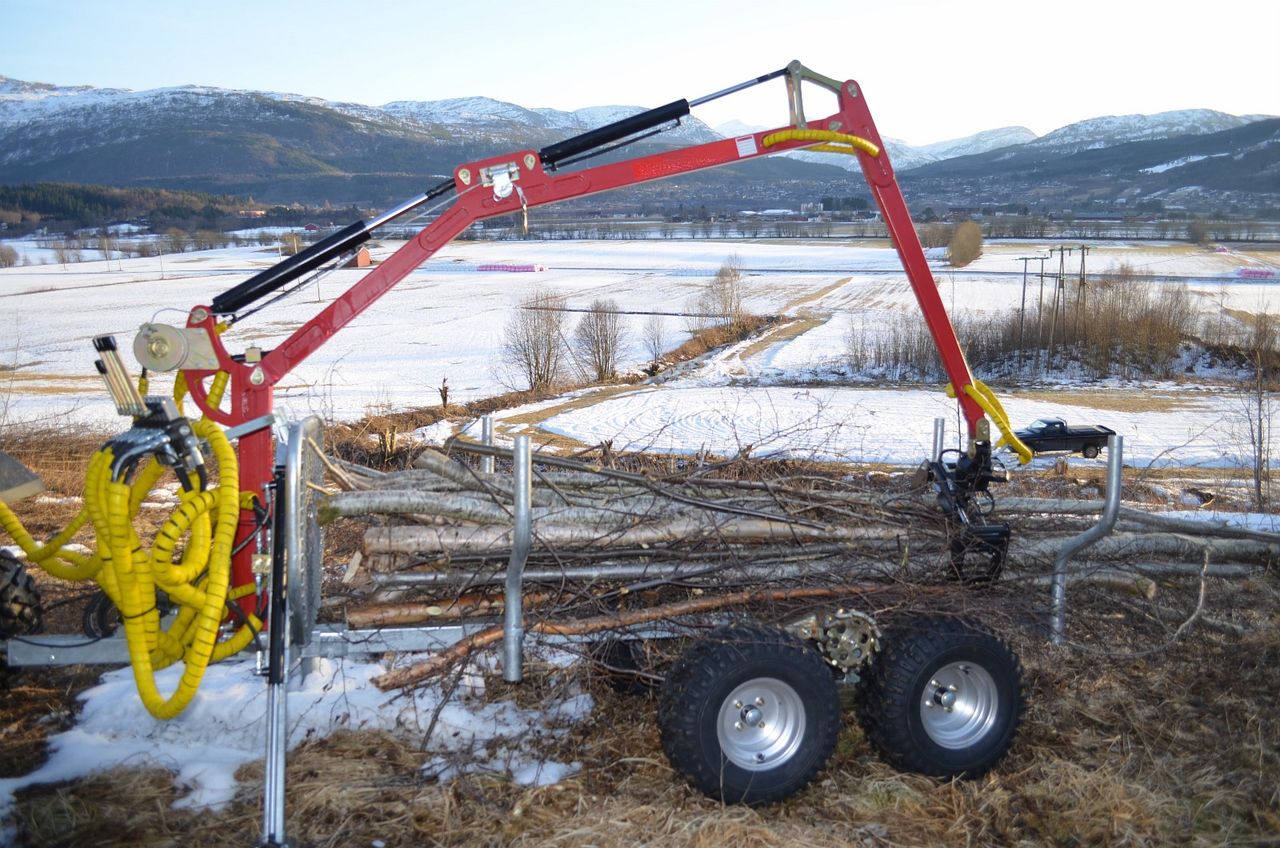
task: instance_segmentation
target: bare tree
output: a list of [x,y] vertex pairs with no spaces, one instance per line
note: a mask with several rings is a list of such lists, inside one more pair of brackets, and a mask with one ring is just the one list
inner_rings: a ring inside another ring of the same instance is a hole
[[1245,434],[1250,455],[1250,464],[1255,504],[1259,510],[1266,510],[1270,499],[1270,452],[1272,440],[1276,379],[1280,374],[1280,351],[1278,347],[1280,332],[1275,316],[1265,309],[1248,317],[1245,344],[1245,352],[1254,375],[1247,387],[1248,398],[1245,404]]
[[104,234],[98,238],[97,246],[108,266],[108,269],[113,256],[118,251],[116,239],[108,234]]
[[538,289],[521,303],[504,328],[502,347],[505,361],[527,384],[531,392],[540,393],[549,390],[560,380],[565,366],[567,349],[564,336],[566,297],[561,293],[550,290]]
[[587,364],[596,382],[603,382],[614,378],[619,353],[624,341],[624,329],[619,319],[617,302],[611,299],[597,299],[592,302],[588,311],[579,322],[574,333],[573,345],[579,361]]
[[1210,242],[1210,228],[1208,223],[1202,219],[1197,218],[1190,221],[1186,227],[1187,240],[1199,245],[1208,245]]
[[693,309],[698,315],[691,323],[690,330],[696,334],[712,326],[722,325],[737,329],[745,323],[746,315],[743,299],[743,281],[741,260],[736,254],[726,259],[715,275],[697,295]]
[[82,255],[78,242],[71,240],[57,243],[53,246],[55,262],[64,266],[64,270],[68,263],[77,263],[82,261]]
[[978,258],[982,254],[983,237],[980,225],[971,220],[966,220],[957,226],[948,246],[948,256],[950,263],[953,267],[963,267]]
[[650,315],[642,329],[643,342],[645,349],[649,356],[655,371],[661,356],[665,351],[667,341],[665,324],[662,315]]
[[183,230],[176,227],[167,229],[166,235],[168,243],[169,251],[173,253],[185,253],[189,248],[191,243],[188,234]]

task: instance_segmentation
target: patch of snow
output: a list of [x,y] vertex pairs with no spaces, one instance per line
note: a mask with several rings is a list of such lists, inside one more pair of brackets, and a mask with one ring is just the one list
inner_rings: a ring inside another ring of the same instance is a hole
[[1157,165],[1146,168],[1140,169],[1140,173],[1155,174],[1163,173],[1170,170],[1189,164],[1209,158],[1216,158],[1203,155],[1191,155]]
[[[238,787],[234,774],[241,765],[263,757],[265,742],[266,688],[252,661],[229,661],[210,666],[192,704],[177,718],[161,722],[148,715],[138,698],[130,668],[104,673],[100,684],[81,694],[82,707],[74,727],[49,739],[50,757],[44,765],[24,777],[0,779],[0,819],[4,816],[17,790],[33,785],[74,779],[117,766],[150,764],[172,771],[176,784],[188,790],[175,807],[220,809],[233,799]],[[576,691],[539,709],[524,709],[509,701],[483,702],[483,677],[471,672],[459,696],[447,697],[438,686],[419,687],[410,694],[381,692],[370,681],[387,670],[383,664],[348,660],[317,660],[314,671],[301,681],[295,673],[287,695],[289,748],[337,729],[373,729],[420,734],[431,716],[440,710],[432,737],[424,743],[429,762],[476,763],[476,767],[507,772],[518,782],[541,785],[553,783],[577,770],[578,765],[542,761],[528,743],[559,735],[591,714],[594,704],[590,696]],[[156,673],[160,691],[173,691],[183,669],[177,665]],[[501,757],[476,757],[477,751],[501,749]]]
[[412,437],[423,444],[440,446],[454,434],[455,425],[451,422],[442,420],[429,425],[418,428],[413,431]]

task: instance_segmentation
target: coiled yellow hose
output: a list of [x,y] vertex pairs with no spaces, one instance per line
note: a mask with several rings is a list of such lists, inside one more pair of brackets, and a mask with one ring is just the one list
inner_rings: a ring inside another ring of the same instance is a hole
[[[195,695],[208,664],[243,650],[261,628],[262,622],[253,614],[230,636],[220,640],[228,604],[255,591],[252,583],[231,590],[231,558],[241,505],[236,452],[220,428],[207,418],[192,422],[195,434],[207,442],[217,463],[219,482],[215,490],[181,490],[179,506],[167,517],[149,550],[144,548],[132,524],[142,504],[166,469],[151,459],[129,484],[112,479],[113,454],[110,445],[95,453],[88,466],[83,509],[62,532],[44,546],[35,541],[10,509],[0,501],[0,524],[32,561],[57,578],[79,581],[95,579],[120,612],[137,690],[146,709],[159,720],[178,716]],[[182,660],[186,667],[174,692],[166,697],[157,688],[154,671]],[[86,523],[91,523],[96,537],[93,555],[83,555],[65,546]],[[156,590],[163,591],[180,609],[167,628],[162,629]],[[209,390],[215,406],[226,385],[220,373]],[[185,381],[175,386],[175,401],[185,394]],[[187,542],[177,563],[175,552],[184,538]]]
[[762,138],[762,145],[767,148],[781,142],[795,140],[819,142],[827,142],[807,147],[809,151],[839,153],[854,155],[860,150],[873,157],[878,157],[881,149],[872,142],[859,136],[827,130],[811,129],[787,129],[768,134]]

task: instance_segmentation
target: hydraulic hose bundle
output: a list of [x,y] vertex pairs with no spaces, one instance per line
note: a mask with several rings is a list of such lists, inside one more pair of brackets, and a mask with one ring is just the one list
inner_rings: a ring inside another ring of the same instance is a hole
[[[236,606],[228,603],[255,591],[253,584],[230,588],[232,552],[241,504],[236,451],[220,428],[211,420],[190,422],[190,434],[207,445],[217,460],[219,483],[208,489],[201,465],[199,474],[175,465],[181,485],[179,506],[167,517],[149,549],[144,547],[134,527],[134,519],[165,470],[160,451],[146,449],[149,441],[126,438],[140,431],[138,426],[93,454],[87,473],[83,508],[64,530],[43,546],[35,541],[8,507],[0,501],[0,524],[33,562],[55,577],[74,581],[95,580],[119,610],[138,692],[146,709],[159,720],[177,716],[194,697],[208,664],[238,652],[251,642],[263,624],[257,616],[247,613],[234,633],[222,639],[227,612]],[[155,672],[181,660],[186,666],[176,689],[166,697],[156,685]],[[92,525],[97,540],[91,556],[67,548],[68,543],[87,522]],[[158,592],[178,606],[178,612],[164,628]],[[178,401],[185,392],[181,377],[174,397]],[[226,379],[216,380],[213,393],[220,394]],[[185,538],[180,557],[174,556]]]

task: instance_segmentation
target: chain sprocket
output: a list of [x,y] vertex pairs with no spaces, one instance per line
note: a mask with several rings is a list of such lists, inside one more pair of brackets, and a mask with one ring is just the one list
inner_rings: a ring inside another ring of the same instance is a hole
[[805,639],[816,642],[825,661],[847,676],[852,675],[856,676],[859,670],[865,667],[880,648],[880,631],[873,618],[865,613],[852,610],[839,609],[829,614],[812,614],[790,625],[787,629]]

